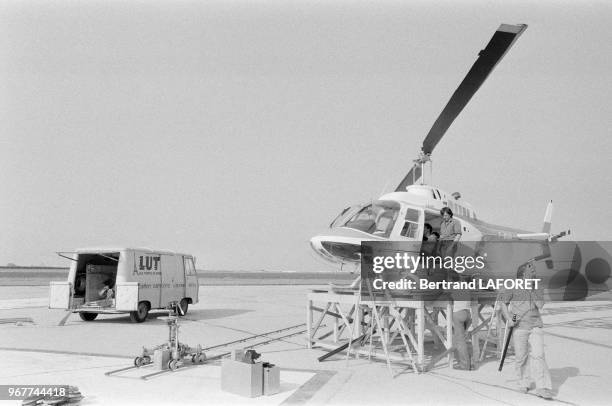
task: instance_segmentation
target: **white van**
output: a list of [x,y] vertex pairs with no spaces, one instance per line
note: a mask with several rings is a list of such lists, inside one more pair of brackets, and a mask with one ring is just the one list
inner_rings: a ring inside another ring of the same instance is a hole
[[193,256],[161,250],[153,250],[146,248],[95,248],[91,249],[79,249],[70,256],[61,255],[72,260],[67,282],[51,282],[49,308],[70,310],[78,313],[83,321],[93,321],[99,313],[130,313],[131,320],[135,322],[143,322],[147,317],[149,310],[166,308],[173,302],[179,303],[183,316],[187,311],[188,305],[198,303],[199,284]]

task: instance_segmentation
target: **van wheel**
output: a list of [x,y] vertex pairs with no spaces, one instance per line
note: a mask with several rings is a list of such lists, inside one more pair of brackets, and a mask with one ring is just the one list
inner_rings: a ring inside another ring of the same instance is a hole
[[145,302],[140,302],[138,305],[138,310],[136,311],[130,312],[130,318],[132,322],[139,323],[143,322],[147,318],[149,310],[149,305]]
[[181,316],[185,316],[187,314],[189,303],[187,299],[185,298],[183,298],[180,302],[179,304],[182,311],[183,312],[179,311],[179,315]]
[[84,321],[93,321],[98,315],[98,313],[84,312],[79,312],[79,314],[80,318]]

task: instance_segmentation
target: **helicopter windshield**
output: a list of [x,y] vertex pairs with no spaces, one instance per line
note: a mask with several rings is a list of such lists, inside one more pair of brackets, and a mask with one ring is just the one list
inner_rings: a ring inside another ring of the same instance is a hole
[[389,237],[398,216],[400,208],[399,204],[395,202],[380,201],[369,205],[365,206],[360,210],[345,223],[344,227],[355,229],[374,235],[384,237]]
[[329,227],[332,228],[343,225],[347,220],[350,217],[357,211],[363,207],[363,205],[354,205],[346,208],[330,223]]

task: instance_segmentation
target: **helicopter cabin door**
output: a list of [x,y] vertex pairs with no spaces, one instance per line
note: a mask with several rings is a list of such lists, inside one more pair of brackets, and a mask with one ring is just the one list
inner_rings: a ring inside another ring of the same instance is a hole
[[398,240],[413,241],[422,241],[424,224],[424,212],[422,208],[415,207],[407,205],[402,205],[399,216],[400,221],[397,221],[396,225],[393,231]]

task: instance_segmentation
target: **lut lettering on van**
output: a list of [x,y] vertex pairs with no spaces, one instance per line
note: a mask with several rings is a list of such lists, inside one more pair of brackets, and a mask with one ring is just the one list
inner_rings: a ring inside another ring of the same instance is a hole
[[139,256],[139,270],[158,270],[158,264],[160,260],[160,256],[151,257],[153,256]]

